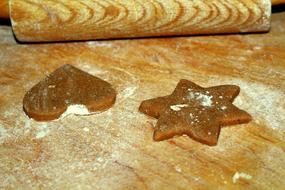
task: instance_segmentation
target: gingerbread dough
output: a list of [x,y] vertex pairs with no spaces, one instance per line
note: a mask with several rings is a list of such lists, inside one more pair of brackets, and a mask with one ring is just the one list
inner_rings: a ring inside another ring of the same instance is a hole
[[114,104],[116,97],[116,92],[109,83],[76,68],[70,65],[64,65],[56,70],[29,90],[25,95],[23,101],[23,107],[25,112],[29,117],[39,121],[45,121],[57,119],[65,112],[69,106],[73,109],[68,109],[69,110],[83,108],[82,114],[88,114],[105,110],[109,108]]
[[232,103],[234,99],[239,93],[240,89],[238,86],[228,85],[217,86],[206,88],[201,87],[190,81],[182,79],[178,84],[176,88],[172,94],[168,96],[151,99],[142,102],[139,109],[141,112],[158,119],[155,129],[153,137],[155,141],[159,141],[171,138],[177,135],[181,135],[185,134],[194,139],[202,143],[210,145],[216,145],[220,131],[221,126],[233,125],[250,122],[251,118],[249,114],[233,105]]

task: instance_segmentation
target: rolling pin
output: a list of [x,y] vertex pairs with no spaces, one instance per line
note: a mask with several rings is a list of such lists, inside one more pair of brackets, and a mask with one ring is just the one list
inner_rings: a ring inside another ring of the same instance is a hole
[[139,37],[162,36],[192,35],[205,34],[264,32],[270,29],[271,6],[285,2],[285,0],[179,0],[43,0],[0,0],[0,17],[5,18],[10,18],[14,33],[18,40],[24,42],[42,42],[63,41],[82,40]]

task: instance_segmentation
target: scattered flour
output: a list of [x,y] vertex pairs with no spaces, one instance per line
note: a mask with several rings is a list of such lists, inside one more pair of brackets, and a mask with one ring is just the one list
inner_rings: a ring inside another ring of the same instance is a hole
[[259,45],[255,46],[252,48],[255,50],[260,50],[264,48],[263,46],[257,46]]
[[137,88],[136,86],[131,86],[126,88],[121,92],[121,93],[120,97],[125,98],[129,97],[134,94]]
[[7,118],[13,115],[12,113],[13,112],[5,111],[3,115],[4,115],[5,118]]
[[44,131],[39,131],[36,135],[36,139],[38,139],[42,138],[46,136],[46,132]]
[[125,101],[127,99],[134,94],[135,94],[136,91],[138,87],[136,86],[131,86],[127,87],[118,94],[118,99],[117,104],[121,104],[120,103]]
[[189,89],[188,88],[189,93],[188,98],[189,100],[193,99],[200,100],[202,106],[207,107],[211,107],[213,102],[212,101],[213,96],[209,95],[206,95],[210,93],[207,92],[207,94],[200,93],[196,92],[195,93],[191,91],[193,90]]
[[103,162],[105,160],[101,157],[98,157],[97,160],[99,162]]
[[31,119],[26,119],[25,122],[24,128],[29,129],[31,128]]
[[265,85],[258,83],[249,83],[239,80],[233,80],[232,82],[240,86],[241,90],[240,95],[235,99],[234,104],[243,109],[247,111],[253,116],[254,120],[258,120],[261,121],[269,126],[274,129],[285,129],[285,103],[284,99],[285,93],[281,91],[275,89],[271,89],[271,88]]
[[190,106],[187,104],[176,104],[178,105],[174,105],[170,106],[171,109],[175,111],[180,111],[182,107],[183,108]]
[[36,135],[36,139],[40,139],[45,137],[49,132],[49,130],[46,123],[44,123],[38,127]]
[[189,113],[190,118],[191,120],[191,124],[198,123],[200,122],[199,117],[199,115],[196,115],[192,113]]
[[241,172],[237,172],[233,175],[232,179],[233,183],[236,183],[240,178],[248,180],[252,179],[252,176],[248,174]]
[[108,71],[100,67],[95,66],[85,62],[79,58],[78,57],[76,61],[79,68],[88,73],[95,76],[105,75],[109,72]]
[[89,132],[91,130],[87,127],[85,127],[82,129],[86,132]]
[[4,140],[8,135],[7,130],[4,128],[5,127],[0,124],[0,144],[4,142]]
[[175,166],[175,170],[180,173],[182,172],[182,170],[179,166]]
[[88,43],[87,41],[87,46],[91,48],[98,47],[106,47],[110,48],[113,47],[112,43],[101,42],[97,41],[89,41]]
[[195,99],[200,100],[201,100],[201,104],[202,106],[211,107],[212,105],[212,100],[213,96],[203,95],[205,94],[199,94],[197,98]]
[[68,116],[73,114],[74,115],[91,115],[92,113],[88,111],[87,107],[84,105],[74,104],[76,105],[72,105],[68,106],[68,107],[64,113],[60,116],[60,119],[62,119]]

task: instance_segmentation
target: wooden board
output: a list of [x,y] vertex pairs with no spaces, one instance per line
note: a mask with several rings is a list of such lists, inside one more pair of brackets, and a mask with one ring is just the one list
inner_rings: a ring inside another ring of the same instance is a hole
[[[272,32],[265,34],[235,35],[148,39],[47,44],[16,44],[9,26],[0,26],[0,169],[0,189],[163,189],[285,189],[285,100],[285,12],[273,15]],[[198,143],[186,137],[179,137],[163,142],[152,141],[153,125],[157,121],[136,111],[141,101],[150,98],[169,94],[181,78],[189,79],[203,86],[226,84],[235,84],[241,86],[241,95],[235,100],[236,105],[252,114],[253,122],[222,129],[218,145],[211,147]],[[113,84],[119,94],[115,106],[103,113],[86,117],[71,116],[58,121],[42,123],[29,120],[22,110],[22,99],[26,91],[53,70],[66,63],[72,64]],[[241,173],[248,174],[238,179],[233,177]]]

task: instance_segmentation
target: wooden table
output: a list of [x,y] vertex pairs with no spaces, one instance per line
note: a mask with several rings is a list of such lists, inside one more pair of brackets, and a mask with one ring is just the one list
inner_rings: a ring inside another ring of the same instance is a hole
[[[272,29],[270,33],[264,34],[230,35],[149,39],[43,44],[16,44],[9,26],[0,26],[0,189],[156,189],[285,189],[285,34],[285,11],[273,15]],[[142,100],[169,94],[183,77],[204,86],[227,84],[235,84],[241,87],[241,94],[235,101],[235,105],[249,112],[253,117],[252,123],[222,129],[218,145],[214,147],[203,145],[184,136],[161,142],[152,141],[153,126],[157,121],[138,112],[138,106]],[[29,119],[22,110],[22,98],[27,90],[55,69],[66,63],[74,65],[113,84],[118,93],[117,103],[106,112],[90,116],[70,116],[61,120],[44,123],[40,123]]]

